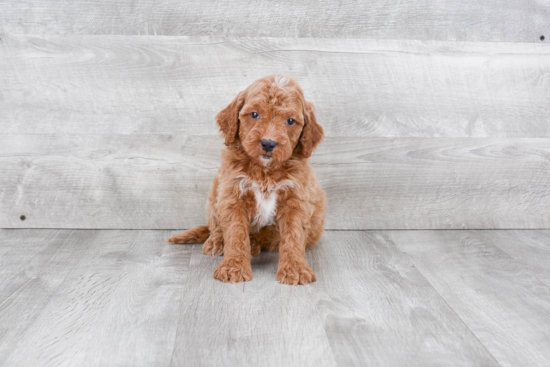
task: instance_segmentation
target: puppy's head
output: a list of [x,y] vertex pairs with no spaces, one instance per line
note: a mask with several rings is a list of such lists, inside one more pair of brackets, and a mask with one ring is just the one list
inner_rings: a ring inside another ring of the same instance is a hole
[[225,144],[229,146],[240,142],[240,146],[253,161],[264,166],[275,166],[291,158],[293,153],[308,158],[316,146],[323,139],[323,130],[316,120],[313,105],[305,100],[302,90],[294,80],[288,77],[278,76],[269,76],[256,81],[243,91],[223,110],[217,115],[216,120],[225,139]]

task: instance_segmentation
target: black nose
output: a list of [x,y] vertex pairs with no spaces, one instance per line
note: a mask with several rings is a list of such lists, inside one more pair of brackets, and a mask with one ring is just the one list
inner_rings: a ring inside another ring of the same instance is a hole
[[261,140],[260,144],[261,144],[262,149],[267,152],[270,152],[274,150],[278,143],[272,140]]

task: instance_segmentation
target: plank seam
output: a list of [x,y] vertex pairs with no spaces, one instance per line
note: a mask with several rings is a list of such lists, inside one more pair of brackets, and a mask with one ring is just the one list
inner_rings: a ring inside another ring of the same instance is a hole
[[472,335],[492,358],[497,365],[502,367],[502,365],[497,359],[490,351],[487,347],[477,336],[466,322],[466,321],[462,319],[454,309],[437,289],[417,266],[413,259],[409,255],[406,251],[404,251],[392,240],[391,240],[395,245],[396,249],[404,255],[414,267],[418,272],[436,293],[440,299],[466,328],[470,331],[471,335]]

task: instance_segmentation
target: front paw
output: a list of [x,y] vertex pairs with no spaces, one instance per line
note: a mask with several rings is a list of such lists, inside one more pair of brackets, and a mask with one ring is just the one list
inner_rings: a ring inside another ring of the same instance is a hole
[[214,278],[219,280],[223,282],[233,283],[237,283],[245,281],[250,281],[252,278],[252,273],[250,261],[246,260],[234,259],[224,259],[217,267],[214,272]]
[[296,261],[293,260],[289,261],[280,261],[277,273],[277,279],[280,283],[292,285],[304,285],[308,283],[316,281],[316,277],[314,272],[308,264],[303,260]]
[[211,256],[223,255],[224,253],[224,248],[223,239],[214,236],[210,236],[204,244],[203,243],[202,252],[205,254]]

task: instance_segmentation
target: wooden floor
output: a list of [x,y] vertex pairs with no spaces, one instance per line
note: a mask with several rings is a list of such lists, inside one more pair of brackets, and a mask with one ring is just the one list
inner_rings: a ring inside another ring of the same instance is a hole
[[[550,366],[550,106],[550,1],[518,0],[365,1],[173,0],[0,1],[0,229],[0,308],[0,366],[316,366]],[[278,253],[264,253],[253,259],[254,280],[243,284],[224,284],[212,278],[219,259],[201,254],[201,245],[171,245],[163,242],[174,232],[165,229],[205,224],[204,204],[219,164],[222,142],[214,117],[255,79],[272,74],[290,75],[298,81],[326,134],[310,161],[328,197],[326,232],[320,245],[306,255],[319,280],[306,286],[292,287],[276,283]]]
[[549,366],[550,359],[550,230],[328,231],[320,245],[308,253],[308,260],[317,274],[318,282],[305,286],[286,286],[275,282],[278,254],[265,252],[253,259],[254,280],[232,286],[212,279],[213,270],[220,259],[202,254],[200,245],[173,245],[162,243],[174,231],[158,230],[68,230],[13,229],[0,231],[0,366],[215,366]]

